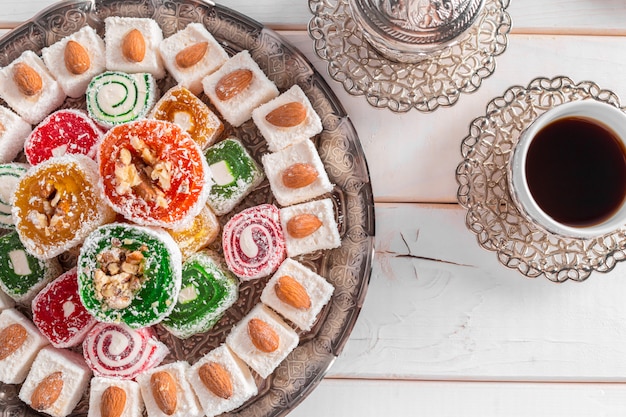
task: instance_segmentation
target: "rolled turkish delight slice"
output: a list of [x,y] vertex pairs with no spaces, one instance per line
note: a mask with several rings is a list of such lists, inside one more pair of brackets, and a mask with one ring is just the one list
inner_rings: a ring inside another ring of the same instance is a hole
[[64,417],[70,414],[79,402],[88,386],[91,376],[91,372],[79,354],[66,349],[59,349],[49,346],[42,349],[37,356],[26,379],[19,392],[19,398],[34,409],[55,417]]
[[331,198],[321,200],[313,201],[283,208],[280,211],[281,222],[285,235],[288,257],[294,257],[298,255],[326,249],[332,249],[340,246],[341,242],[337,224],[335,218],[335,213]]
[[34,125],[39,123],[51,112],[61,105],[65,99],[66,95],[58,83],[49,71],[40,57],[32,51],[27,50],[10,64],[0,70],[0,97],[17,113],[27,122]]
[[7,229],[14,229],[14,221],[12,215],[12,205],[11,200],[19,182],[26,172],[29,167],[27,164],[15,163],[9,163],[5,164],[0,164],[0,227]]
[[18,302],[26,304],[31,302],[34,296],[49,282],[59,276],[62,272],[61,266],[56,259],[42,260],[34,256],[27,251],[16,232],[12,232],[0,237],[0,289],[13,299]]
[[154,19],[146,18],[124,17],[113,16],[105,18],[106,67],[110,71],[124,71],[130,73],[136,73],[141,72],[150,73],[157,78],[162,78],[165,72],[161,56],[158,49],[163,39],[162,30]]
[[102,322],[124,322],[132,328],[147,327],[162,321],[173,309],[179,294],[181,285],[181,265],[182,261],[180,251],[170,235],[161,229],[143,227],[130,224],[115,223],[101,227],[88,236],[81,249],[77,265],[80,297],[87,310]]
[[278,207],[270,204],[261,204],[244,210],[234,215],[223,228],[222,243],[225,260],[230,270],[243,280],[249,280],[264,277],[275,271],[286,257],[286,250],[283,232],[280,222]]
[[156,101],[157,88],[153,75],[146,73],[129,74],[117,71],[107,71],[94,77],[87,88],[86,95],[87,109],[90,117],[103,127],[108,128],[142,118],[146,117]]
[[101,179],[106,199],[117,212],[138,224],[165,227],[175,229],[181,227],[199,213],[204,206],[211,187],[210,171],[198,144],[176,124],[164,121],[152,120],[142,120],[115,127],[105,134],[98,149]]
[[153,328],[145,328],[134,330],[123,324],[109,323],[99,323],[90,330],[83,342],[83,357],[96,376],[123,379],[133,379],[138,375],[160,364],[169,353],[167,346],[158,340]]
[[7,309],[0,312],[0,339],[2,343],[0,345],[0,381],[7,384],[18,384],[23,383],[39,350],[48,344],[48,340],[40,334],[38,330],[29,319],[15,309]]
[[150,370],[138,376],[137,378],[145,405],[148,417],[200,417],[204,415],[200,407],[197,399],[187,380],[186,374],[190,367],[189,363],[185,361],[177,361],[177,362],[166,364]]
[[278,96],[279,92],[276,86],[265,74],[251,56],[248,50],[243,50],[226,61],[219,69],[202,79],[203,90],[220,113],[231,125],[237,127],[251,118],[253,110],[260,105]]
[[299,338],[296,332],[290,327],[275,313],[263,304],[258,304],[232,329],[226,340],[228,347],[240,358],[244,361],[263,378],[267,378],[298,344]]
[[[187,373],[188,379],[201,403],[207,417],[213,417],[240,407],[246,401],[257,394],[258,390],[254,378],[246,364],[232,353],[232,351],[224,344],[211,351],[195,363]],[[218,381],[222,381],[221,385]]]
[[301,329],[307,331],[311,329],[323,307],[328,303],[334,290],[333,285],[328,282],[324,278],[295,260],[288,258],[281,265],[273,276],[268,282],[261,295],[262,302],[296,325]]
[[25,140],[31,131],[31,125],[25,121],[19,116],[9,109],[0,105],[0,163],[7,163],[14,160],[23,148]]
[[98,183],[97,164],[85,155],[67,155],[62,157],[54,157],[30,169],[20,181],[14,194],[12,212],[17,232],[28,251],[40,258],[47,259],[54,257],[81,243],[87,235],[99,226],[114,220],[115,214],[104,201]]
[[304,202],[330,192],[333,188],[320,157],[314,145],[309,139],[270,154],[265,154],[261,159],[273,193],[278,203],[283,206],[291,205]]
[[72,109],[63,109],[55,112],[50,115],[34,129],[27,139],[24,145],[24,152],[30,165],[36,165],[55,156],[62,156],[66,154],[83,154],[95,159],[96,153],[96,145],[102,136],[102,132],[94,122],[83,112]]
[[87,86],[93,77],[105,70],[105,45],[103,40],[97,33],[95,29],[89,26],[85,26],[76,32],[63,38],[50,46],[42,49],[42,57],[46,65],[55,76],[57,81],[68,96],[75,98],[81,97],[85,92]]
[[78,292],[77,270],[73,268],[60,276],[46,286],[34,299],[32,303],[33,322],[44,336],[49,340],[52,345],[58,348],[65,348],[79,345],[83,340],[89,330],[96,324],[96,320],[85,308],[82,304]]
[[276,98],[256,108],[252,113],[252,117],[256,125],[268,144],[270,151],[276,152],[289,146],[308,139],[322,132],[323,128],[320,118],[313,108],[308,98],[298,85],[295,85]]
[[[87,417],[142,417],[144,406],[140,391],[139,384],[132,380],[124,380],[117,378],[107,378],[97,376],[91,379],[89,401],[89,409]],[[120,412],[113,414],[113,410]]]
[[184,262],[183,267],[181,291],[173,311],[162,323],[165,328],[177,337],[183,339],[208,330],[214,326],[228,308],[234,304],[238,297],[238,280],[216,260],[214,255],[204,252],[200,252],[193,255]]
[[179,85],[186,87],[194,94],[202,93],[202,78],[218,69],[228,58],[228,54],[205,27],[200,23],[192,23],[187,25],[185,29],[179,31],[164,40],[159,47],[165,66],[171,75],[175,78]]
[[263,171],[250,155],[239,140],[233,138],[229,138],[208,148],[205,154],[213,178],[214,184],[209,194],[208,203],[218,216],[229,212],[263,181],[264,177]]
[[220,225],[216,216],[207,204],[201,212],[188,224],[178,229],[168,231],[178,245],[184,260],[185,259],[204,248],[217,239],[220,229]]
[[209,109],[207,105],[203,102],[190,91],[181,86],[176,86],[169,90],[155,105],[151,115],[154,119],[169,121],[177,124],[193,138],[199,145],[203,149],[211,145],[219,136],[224,131],[224,126],[218,116]]

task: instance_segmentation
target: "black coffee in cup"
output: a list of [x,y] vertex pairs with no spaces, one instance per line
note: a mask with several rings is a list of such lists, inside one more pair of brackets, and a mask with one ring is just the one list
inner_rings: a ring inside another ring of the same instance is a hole
[[616,134],[609,128],[598,121],[578,116],[571,116],[554,120],[538,131],[528,149],[525,162],[526,180],[532,197],[540,208],[557,222],[574,227],[585,227],[601,223],[616,213],[620,208],[626,197],[626,150]]

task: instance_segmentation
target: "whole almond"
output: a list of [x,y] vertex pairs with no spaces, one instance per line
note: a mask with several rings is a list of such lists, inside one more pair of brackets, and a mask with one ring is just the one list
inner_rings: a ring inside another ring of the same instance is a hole
[[312,214],[304,213],[305,214],[300,214],[293,217],[287,222],[287,230],[290,235],[295,238],[302,238],[306,237],[310,235],[321,227],[323,223],[318,217]]
[[296,163],[285,169],[282,174],[282,181],[285,186],[292,189],[301,188],[310,185],[317,179],[319,174],[317,170],[313,165],[306,163]]
[[199,376],[204,385],[214,394],[220,398],[227,399],[233,395],[233,387],[230,375],[226,369],[221,364],[214,362],[207,362],[200,367],[198,371]]
[[0,360],[4,360],[20,348],[28,336],[26,329],[20,323],[14,323],[0,331]]
[[127,398],[126,391],[118,386],[112,385],[105,389],[101,397],[100,403],[101,417],[120,417],[124,411]]
[[195,65],[202,60],[206,53],[208,49],[208,42],[199,42],[191,45],[179,51],[175,58],[177,66],[183,69],[189,68]]
[[65,66],[69,72],[75,75],[79,75],[84,73],[91,67],[91,61],[87,50],[78,42],[71,40],[67,42],[64,53]]
[[311,300],[306,290],[302,285],[302,284],[292,277],[287,275],[280,277],[277,281],[274,288],[278,298],[285,303],[297,309],[306,310],[311,307]]
[[39,411],[45,410],[51,407],[56,401],[60,395],[64,384],[62,372],[58,371],[46,376],[37,386],[34,390],[31,396],[31,406],[35,409]]
[[155,401],[160,410],[167,415],[171,415],[175,413],[177,408],[177,385],[173,376],[168,371],[158,371],[151,375],[151,389]]
[[13,80],[21,93],[29,97],[37,94],[43,89],[43,81],[39,73],[29,65],[23,62],[19,62],[13,66]]
[[263,352],[270,353],[278,349],[280,338],[273,328],[263,320],[256,318],[251,318],[248,323],[248,333],[251,340],[255,347]]
[[278,107],[267,114],[265,118],[267,122],[275,126],[287,128],[296,126],[302,123],[306,119],[307,113],[306,107],[301,102],[290,102]]
[[222,101],[229,100],[242,92],[250,86],[254,75],[250,69],[241,68],[243,69],[238,69],[231,72],[222,77],[216,84],[215,91],[217,98]]
[[123,56],[130,62],[140,62],[144,59],[146,52],[146,46],[145,39],[142,33],[137,29],[133,29],[124,37],[121,48]]

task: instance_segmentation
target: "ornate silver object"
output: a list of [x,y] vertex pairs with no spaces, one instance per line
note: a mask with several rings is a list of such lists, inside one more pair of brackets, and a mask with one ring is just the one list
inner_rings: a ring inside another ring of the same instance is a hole
[[[343,348],[357,319],[368,287],[373,257],[375,228],[373,195],[366,160],[356,132],[339,101],[322,77],[299,51],[274,32],[242,14],[225,7],[198,0],[71,0],[57,3],[0,39],[0,67],[7,65],[25,50],[32,50],[36,52],[87,25],[91,25],[103,36],[105,18],[112,15],[154,18],[168,36],[194,22],[203,23],[232,55],[245,48],[282,92],[296,83],[301,87],[322,119],[324,130],[314,140],[331,180],[336,186],[330,195],[335,205],[342,242],[341,248],[299,256],[298,260],[324,277],[336,287],[332,299],[322,311],[314,328],[308,332],[299,331],[300,343],[267,380],[256,377],[259,393],[239,409],[224,415],[251,416],[285,416],[315,388]],[[258,303],[267,278],[241,283],[239,299],[211,331],[183,340],[178,339],[157,326],[158,337],[169,346],[171,352],[165,362],[186,360],[192,363],[224,341],[230,329]],[[18,400],[19,386],[0,383],[0,415],[21,416],[40,415]],[[238,128],[229,127],[225,133],[239,137],[258,162],[267,149],[267,144],[250,120]],[[264,203],[276,203],[266,181],[234,210]],[[71,416],[87,416],[88,398],[87,392]],[[63,107],[85,108],[84,98],[67,99]],[[60,258],[67,269],[75,262],[75,253],[68,253]],[[174,85],[175,81],[167,77],[158,84],[162,93]],[[210,249],[220,251],[220,243],[215,243]],[[231,215],[225,215],[219,220],[224,224]],[[202,94],[201,99],[208,103],[208,99]]]
[[419,62],[436,53],[452,43],[468,30],[475,21],[483,5],[484,0],[349,0],[351,16],[360,27],[366,40],[378,51],[384,56],[393,61],[411,63]]
[[508,89],[503,96],[493,99],[487,106],[485,116],[476,118],[470,125],[469,134],[462,142],[461,151],[463,158],[456,171],[456,178],[459,185],[457,196],[459,203],[467,210],[466,223],[470,231],[476,234],[479,244],[484,248],[495,253],[502,264],[532,278],[543,275],[553,282],[584,281],[594,271],[607,272],[613,269],[618,261],[626,260],[626,228],[592,239],[565,238],[548,232],[531,221],[519,211],[511,196],[507,175],[507,165],[523,130],[542,113],[560,104],[584,99],[600,101],[621,109],[620,99],[613,92],[602,89],[591,81],[576,83],[569,78],[561,76],[552,79],[540,78],[531,81],[527,87],[515,86]]
[[[328,73],[334,80],[340,82],[350,95],[365,96],[368,103],[375,107],[387,108],[395,112],[406,112],[414,109],[424,112],[431,112],[442,106],[453,106],[462,94],[475,92],[484,80],[494,72],[496,64],[495,58],[504,52],[508,44],[508,34],[511,28],[511,20],[506,10],[510,0],[484,0],[484,4],[471,27],[452,44],[416,63],[406,63],[390,60],[369,44],[360,26],[351,16],[349,2],[366,0],[309,0],[309,7],[313,14],[308,26],[309,33],[314,40],[314,48],[318,56],[328,62]],[[382,6],[388,9],[392,3],[387,2]],[[434,18],[429,22],[433,25]]]

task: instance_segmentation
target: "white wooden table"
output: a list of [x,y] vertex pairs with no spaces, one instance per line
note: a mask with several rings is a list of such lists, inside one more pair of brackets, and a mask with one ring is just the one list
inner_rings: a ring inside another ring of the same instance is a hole
[[[468,133],[469,122],[484,114],[486,103],[513,85],[527,85],[534,77],[568,75],[575,81],[590,80],[626,99],[626,4],[621,0],[513,0],[508,10],[514,24],[507,51],[497,59],[497,70],[475,94],[463,95],[455,106],[424,115],[415,111],[400,115],[370,107],[363,97],[348,96],[341,85],[325,77],[353,120],[367,156],[376,200],[377,255],[367,297],[361,315],[343,352],[319,386],[290,414],[296,417],[329,416],[541,416],[622,416],[626,411],[626,264],[620,264],[609,274],[594,273],[583,283],[554,284],[543,278],[529,279],[501,265],[494,254],[481,249],[464,224],[465,211],[456,204],[455,168],[460,161],[460,142]],[[221,2],[276,29],[305,54],[326,77],[326,62],[317,57],[305,28],[311,16],[307,0],[225,0]],[[55,0],[1,0],[0,35]]]

